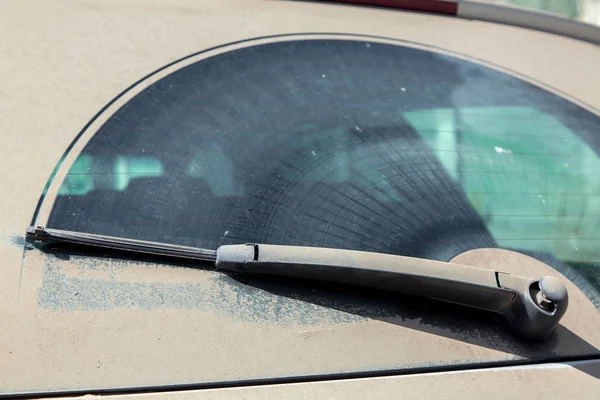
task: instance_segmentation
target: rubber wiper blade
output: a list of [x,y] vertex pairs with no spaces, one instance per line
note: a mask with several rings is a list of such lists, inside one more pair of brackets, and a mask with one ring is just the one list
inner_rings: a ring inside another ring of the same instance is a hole
[[213,262],[216,260],[216,251],[214,250],[156,242],[131,239],[55,229],[50,229],[38,226],[39,227],[29,227],[26,231],[26,240],[34,244],[55,243],[66,243],[105,248],[123,251],[181,258]]
[[523,338],[539,341],[545,339],[552,333],[567,309],[568,295],[565,287],[559,279],[549,276],[532,279],[508,274],[503,272],[445,262],[386,254],[337,249],[257,244],[225,245],[217,248],[216,269],[253,274],[265,274],[350,284],[420,296],[456,303],[498,313],[505,317],[514,331]]

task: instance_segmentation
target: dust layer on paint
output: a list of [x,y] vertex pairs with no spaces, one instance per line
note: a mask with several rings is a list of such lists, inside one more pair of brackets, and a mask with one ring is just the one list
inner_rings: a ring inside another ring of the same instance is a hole
[[[169,283],[122,280],[116,276],[123,268],[147,265],[148,275],[158,266],[128,261],[89,259],[82,261],[68,261],[69,269],[65,268],[65,261],[46,254],[42,285],[38,294],[38,306],[40,310],[63,311],[96,310],[104,310],[130,308],[149,309],[193,309],[217,312],[236,320],[284,324],[314,324],[351,322],[367,320],[363,313],[387,315],[393,315],[393,309],[373,308],[373,304],[344,304],[351,309],[356,308],[355,312],[341,311],[339,307],[331,307],[319,304],[319,294],[315,293],[313,303],[300,299],[307,294],[290,291],[283,295],[255,286],[243,283],[227,275],[214,271],[206,270],[193,272],[204,275],[201,282],[183,282]],[[100,277],[91,275],[89,271],[100,271],[105,273]],[[80,274],[73,274],[70,268],[74,265],[80,270]]]
[[10,245],[17,247],[24,247],[26,244],[25,237],[22,235],[15,234],[11,234],[8,239]]
[[174,309],[197,310],[211,313],[230,320],[284,327],[299,326],[328,326],[336,324],[365,322],[374,319],[497,349],[518,356],[553,354],[557,341],[555,337],[546,341],[542,347],[515,339],[508,329],[488,314],[470,309],[467,314],[458,306],[417,298],[378,294],[374,292],[292,280],[227,275],[210,269],[192,269],[180,265],[168,266],[163,263],[86,256],[65,258],[54,254],[39,252],[43,277],[38,293],[38,310],[43,311],[98,311],[120,309],[170,310]]

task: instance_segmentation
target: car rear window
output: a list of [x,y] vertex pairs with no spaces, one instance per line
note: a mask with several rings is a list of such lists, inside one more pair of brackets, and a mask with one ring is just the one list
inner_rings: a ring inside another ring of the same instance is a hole
[[362,40],[312,40],[283,41],[238,49],[192,63],[148,86],[109,118],[82,149],[60,187],[46,227],[209,248],[225,244],[253,242],[345,248],[447,260],[464,251],[481,247],[502,247],[522,251],[558,265],[572,265],[597,289],[600,263],[600,200],[599,117],[568,101],[523,80],[468,61],[404,45]]

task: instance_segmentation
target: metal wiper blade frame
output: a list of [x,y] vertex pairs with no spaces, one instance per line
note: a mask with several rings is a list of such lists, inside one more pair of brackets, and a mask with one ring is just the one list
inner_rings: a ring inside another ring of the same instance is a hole
[[551,334],[566,311],[568,303],[568,295],[565,287],[559,279],[549,276],[533,279],[511,275],[503,272],[445,262],[386,254],[337,249],[256,244],[220,246],[217,252],[216,268],[221,270],[292,277],[350,284],[438,299],[498,313],[505,317],[512,328],[519,336],[531,340],[544,340]]
[[156,242],[92,234],[54,229],[48,229],[40,226],[36,227],[30,226],[26,231],[26,240],[33,243],[67,243],[106,248],[124,251],[182,258],[212,262],[216,261],[216,251],[207,249]]

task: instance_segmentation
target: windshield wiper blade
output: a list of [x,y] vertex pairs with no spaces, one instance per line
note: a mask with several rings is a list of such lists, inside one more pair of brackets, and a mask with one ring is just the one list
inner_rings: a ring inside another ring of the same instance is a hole
[[228,245],[218,247],[216,265],[217,269],[244,273],[274,275],[351,284],[437,299],[498,313],[505,317],[511,327],[519,336],[531,340],[544,340],[551,334],[566,311],[568,303],[568,295],[565,287],[559,279],[549,276],[534,279],[511,275],[503,272],[445,262],[393,255],[340,249],[256,244]]
[[216,251],[207,249],[163,243],[108,236],[46,228],[39,226],[37,227],[29,227],[26,231],[26,240],[35,243],[69,243],[132,252],[174,257],[213,262],[216,260]]
[[531,340],[543,340],[551,334],[566,311],[568,303],[568,293],[560,280],[550,276],[534,279],[511,275],[503,272],[451,263],[403,256],[338,249],[258,244],[220,246],[217,251],[186,246],[37,227],[28,227],[25,238],[34,244],[55,243],[69,243],[131,252],[190,259],[215,263],[217,270],[230,271],[241,273],[273,275],[350,284],[431,298],[477,308],[498,313],[504,316],[512,328],[519,336]]

